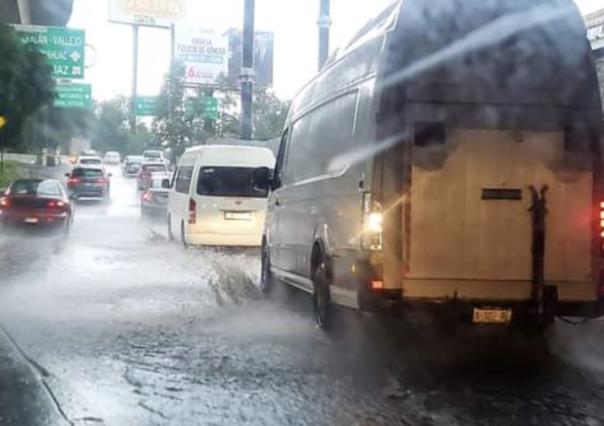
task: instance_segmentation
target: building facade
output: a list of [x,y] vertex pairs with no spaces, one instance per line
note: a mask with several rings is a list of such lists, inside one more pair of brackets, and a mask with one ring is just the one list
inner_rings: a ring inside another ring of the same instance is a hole
[[604,9],[592,13],[585,16],[585,20],[587,31],[587,36],[592,46],[595,61],[599,79],[602,98],[604,101]]

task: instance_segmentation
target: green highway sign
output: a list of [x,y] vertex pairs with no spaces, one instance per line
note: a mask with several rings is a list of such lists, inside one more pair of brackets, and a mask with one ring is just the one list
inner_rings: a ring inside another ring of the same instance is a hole
[[48,62],[53,68],[53,76],[57,78],[76,79],[80,79],[84,78],[85,59],[85,34],[84,30],[80,30],[62,27],[37,26],[23,25],[13,25],[20,39],[24,44],[33,46],[48,58]]
[[201,115],[202,118],[212,120],[217,120],[219,117],[219,108],[218,99],[213,97],[206,96],[198,98],[188,98],[185,106],[187,115],[191,118],[196,115]]
[[72,83],[57,83],[56,88],[57,97],[55,99],[54,106],[58,108],[79,108],[92,109],[92,92],[90,84]]
[[158,114],[159,104],[158,97],[137,97],[135,101],[135,116],[154,116]]

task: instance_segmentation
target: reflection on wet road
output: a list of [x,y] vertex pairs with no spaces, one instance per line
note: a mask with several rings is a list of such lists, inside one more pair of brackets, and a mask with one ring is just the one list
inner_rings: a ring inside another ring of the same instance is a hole
[[111,204],[78,204],[72,234],[66,239],[57,235],[0,235],[0,321],[32,359],[51,374],[48,381],[67,415],[77,424],[139,425],[162,424],[386,425],[395,424],[436,425],[604,425],[604,359],[602,322],[595,322],[582,327],[558,324],[545,342],[500,334],[488,336],[462,329],[450,330],[419,325],[408,319],[363,317],[340,311],[337,335],[327,337],[313,328],[308,298],[282,289],[273,300],[263,300],[256,289],[260,264],[255,251],[225,252],[208,249],[186,249],[161,237],[162,223],[151,226],[139,219],[138,195],[133,181],[121,178],[115,170]]

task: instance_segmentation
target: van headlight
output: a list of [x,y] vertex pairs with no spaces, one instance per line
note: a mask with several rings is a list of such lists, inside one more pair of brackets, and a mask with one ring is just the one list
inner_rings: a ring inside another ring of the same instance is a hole
[[383,243],[383,214],[381,211],[381,207],[378,203],[371,201],[371,193],[363,193],[363,222],[361,240],[361,248],[369,250],[381,250]]

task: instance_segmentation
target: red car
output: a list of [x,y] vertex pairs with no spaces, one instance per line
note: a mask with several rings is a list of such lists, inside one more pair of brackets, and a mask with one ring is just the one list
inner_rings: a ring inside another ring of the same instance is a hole
[[21,179],[13,182],[0,196],[0,220],[3,225],[63,226],[67,233],[73,221],[73,209],[70,201],[63,187],[59,181],[55,180],[29,179]]

